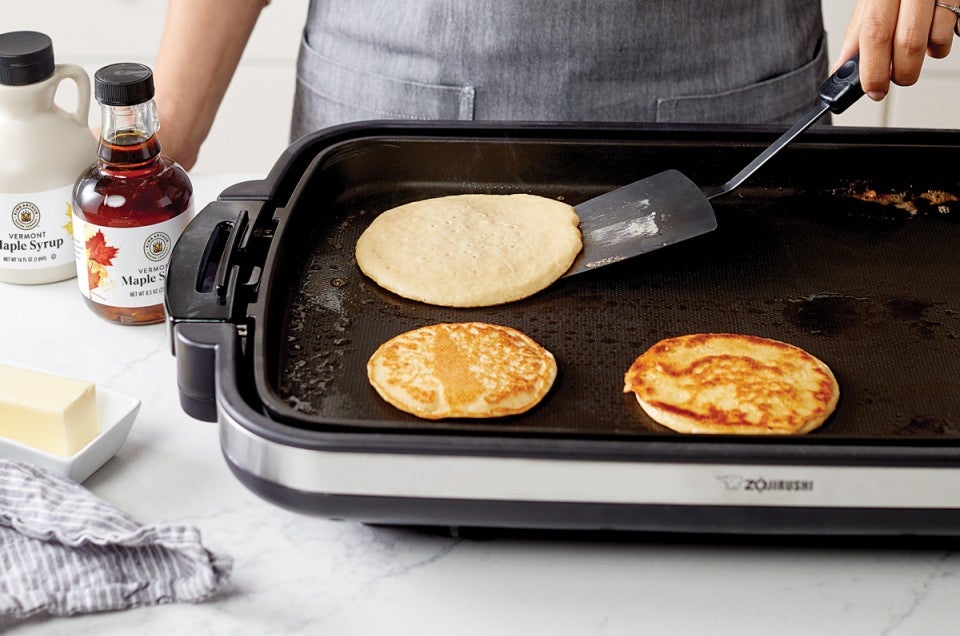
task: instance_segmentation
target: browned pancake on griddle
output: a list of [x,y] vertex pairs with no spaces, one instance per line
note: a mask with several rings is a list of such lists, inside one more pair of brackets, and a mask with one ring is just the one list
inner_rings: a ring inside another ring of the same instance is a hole
[[646,413],[660,424],[680,433],[749,434],[802,434],[818,428],[833,411],[839,398],[839,387],[833,374],[827,365],[802,349],[779,341],[747,335],[721,333],[685,335],[660,341],[637,358],[625,375],[624,392],[633,392]]
[[404,411],[426,419],[457,418],[489,418],[521,413],[535,406],[548,392],[556,376],[557,368],[553,355],[523,333],[509,327],[478,322],[434,324],[401,334],[382,344],[369,359],[367,369],[369,382],[387,402]]

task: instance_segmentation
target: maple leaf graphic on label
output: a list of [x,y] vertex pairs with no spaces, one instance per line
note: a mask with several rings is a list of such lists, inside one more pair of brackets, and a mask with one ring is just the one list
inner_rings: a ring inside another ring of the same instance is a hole
[[71,238],[75,237],[74,236],[73,229],[73,207],[71,203],[67,202],[66,205],[66,212],[67,222],[62,227]]
[[98,231],[85,241],[87,261],[88,288],[92,290],[100,286],[109,276],[107,267],[113,264],[113,260],[120,250],[116,247],[108,245],[102,231]]

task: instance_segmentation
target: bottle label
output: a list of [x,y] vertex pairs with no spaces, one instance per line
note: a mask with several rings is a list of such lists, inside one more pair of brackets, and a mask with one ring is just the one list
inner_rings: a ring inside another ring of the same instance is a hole
[[71,226],[73,184],[61,188],[35,193],[0,193],[0,268],[24,270],[36,270],[69,263],[74,257],[74,251]]
[[169,259],[174,244],[192,217],[193,206],[192,201],[187,211],[169,220],[153,225],[129,228],[100,226],[85,221],[73,214],[74,246],[78,272],[78,283],[82,294],[94,302],[115,307],[146,307],[162,303],[164,299],[166,276]]

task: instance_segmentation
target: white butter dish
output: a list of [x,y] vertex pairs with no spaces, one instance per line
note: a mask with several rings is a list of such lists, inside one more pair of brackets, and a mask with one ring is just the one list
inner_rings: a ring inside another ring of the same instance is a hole
[[96,390],[99,415],[100,433],[82,449],[68,457],[58,456],[12,440],[0,437],[0,457],[31,463],[56,475],[70,478],[77,482],[84,481],[118,452],[126,440],[140,407],[140,399],[98,386]]

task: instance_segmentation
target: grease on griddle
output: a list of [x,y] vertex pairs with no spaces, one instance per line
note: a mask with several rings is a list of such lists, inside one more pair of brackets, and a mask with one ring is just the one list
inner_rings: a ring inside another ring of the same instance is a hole
[[[339,312],[349,312],[350,308],[335,294],[347,285],[344,279],[336,277],[328,281],[333,294],[325,290],[322,284],[301,285],[298,289],[296,300],[290,305],[286,340],[283,352],[285,372],[280,376],[277,387],[279,396],[294,410],[309,415],[316,415],[330,386],[341,373],[343,356],[348,352],[351,340],[347,335],[353,319]],[[316,270],[308,270],[306,278],[322,282],[324,274]],[[318,330],[313,317],[317,315],[329,316]]]

